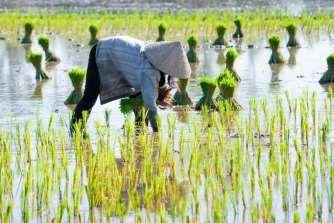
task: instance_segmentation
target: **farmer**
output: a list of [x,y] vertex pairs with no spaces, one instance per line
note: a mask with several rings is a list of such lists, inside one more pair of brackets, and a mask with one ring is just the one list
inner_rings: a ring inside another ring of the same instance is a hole
[[90,52],[86,77],[86,82],[83,97],[76,107],[71,122],[71,131],[73,131],[74,124],[81,120],[83,111],[87,111],[89,114],[99,95],[101,104],[103,104],[125,97],[135,96],[141,94],[144,102],[144,106],[148,112],[148,119],[154,132],[158,130],[156,118],[157,118],[157,104],[164,105],[164,100],[168,95],[166,94],[165,75],[178,78],[188,78],[191,73],[191,69],[184,51],[180,42],[165,42],[150,43],[146,44],[139,40],[126,36],[117,36],[101,40],[92,48]]

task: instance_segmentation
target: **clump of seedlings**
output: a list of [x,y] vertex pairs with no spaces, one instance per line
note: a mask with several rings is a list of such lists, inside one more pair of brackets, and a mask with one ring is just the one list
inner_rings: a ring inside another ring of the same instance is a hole
[[234,22],[235,26],[236,26],[236,30],[234,34],[231,36],[235,39],[242,38],[244,37],[241,27],[241,23],[240,19],[236,19]]
[[294,24],[291,24],[287,26],[286,29],[289,35],[289,39],[287,45],[287,47],[299,47],[300,45],[296,38],[296,34],[297,28]]
[[27,57],[28,61],[34,66],[36,73],[36,77],[35,75],[36,80],[38,80],[49,79],[49,78],[44,70],[43,71],[42,64],[42,54],[40,53],[36,53],[30,52]]
[[327,70],[323,75],[319,81],[320,84],[324,84],[333,82],[334,80],[334,53],[333,53],[327,57],[327,66],[328,66]]
[[75,67],[70,70],[68,74],[71,80],[74,89],[65,101],[64,104],[67,105],[73,105],[78,104],[82,97],[83,96],[82,89],[83,84],[86,73],[84,69],[77,67]]
[[31,44],[32,42],[32,37],[31,39],[32,32],[34,28],[33,24],[29,22],[27,22],[26,24],[25,22],[24,29],[25,33],[23,39],[21,41],[22,44]]
[[58,62],[59,60],[59,58],[52,53],[49,48],[49,41],[50,43],[49,38],[45,35],[43,35],[39,37],[38,40],[39,45],[42,47],[45,54],[45,61],[48,62]]
[[224,25],[220,25],[216,27],[216,30],[218,37],[214,42],[213,45],[216,46],[220,46],[225,45],[226,47],[227,43],[224,37],[225,36],[226,28]]
[[237,73],[234,68],[234,63],[236,59],[239,55],[239,54],[235,48],[231,48],[227,51],[226,56],[226,69],[230,71],[230,72],[234,77],[237,82],[240,82],[241,80],[240,76]]
[[228,69],[224,69],[226,70],[218,76],[217,80],[217,84],[220,91],[218,97],[217,95],[216,102],[219,103],[225,103],[233,110],[238,110],[242,109],[238,102],[234,99],[234,93],[237,86],[237,82],[233,74]]
[[197,41],[195,37],[193,36],[192,36],[188,38],[187,43],[188,41],[189,51],[187,53],[188,62],[191,63],[197,63],[199,61],[197,56],[196,49],[197,45]]
[[159,35],[156,41],[158,42],[163,41],[165,41],[166,25],[163,23],[161,23],[158,27],[158,33]]
[[[135,117],[135,121],[136,125],[140,125],[142,123],[143,111],[145,111],[144,102],[141,94],[138,95],[129,97],[121,99],[120,102],[120,111],[125,115],[127,115],[133,112]],[[147,121],[146,119],[145,117],[145,121]]]
[[217,84],[216,79],[208,77],[209,76],[203,76],[200,80],[200,86],[203,93],[203,95],[197,103],[195,107],[196,110],[200,110],[204,107],[206,107],[209,109],[215,109],[216,107],[215,99],[213,98],[214,94]]
[[178,89],[176,93],[174,94],[174,98],[173,103],[174,105],[187,106],[192,106],[193,103],[187,91],[188,79],[179,79],[178,82]]
[[91,46],[95,45],[98,41],[97,36],[98,30],[97,26],[93,25],[91,25],[89,26],[90,38],[89,45]]
[[271,36],[268,41],[271,49],[272,51],[271,58],[270,56],[269,64],[279,64],[284,63],[284,59],[282,55],[279,51],[280,39],[280,37],[276,35],[272,36]]

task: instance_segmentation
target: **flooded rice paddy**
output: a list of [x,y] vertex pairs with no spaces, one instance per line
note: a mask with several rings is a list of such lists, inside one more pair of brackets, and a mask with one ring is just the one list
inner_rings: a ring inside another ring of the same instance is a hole
[[[0,40],[0,127],[5,131],[0,133],[1,157],[0,218],[5,222],[58,222],[250,222],[333,222],[334,182],[333,154],[331,145],[332,133],[332,103],[328,96],[328,87],[319,85],[318,81],[327,67],[325,58],[334,51],[333,40],[328,35],[306,36],[299,35],[302,48],[290,50],[284,47],[286,40],[282,41],[280,49],[288,64],[274,69],[267,65],[271,52],[265,39],[259,39],[255,42],[238,45],[239,56],[235,64],[235,68],[242,80],[238,87],[235,98],[244,107],[237,118],[229,111],[214,114],[189,112],[188,122],[180,121],[180,115],[171,109],[161,111],[163,134],[154,137],[144,129],[140,135],[136,137],[131,123],[125,121],[118,108],[119,100],[102,106],[97,103],[92,112],[88,124],[92,139],[92,145],[79,135],[72,141],[67,135],[67,131],[70,109],[63,104],[73,88],[66,72],[73,66],[87,67],[89,48],[57,36],[52,36],[51,48],[61,59],[61,64],[45,67],[51,79],[36,83],[34,69],[25,59],[27,48]],[[195,102],[199,100],[202,93],[197,82],[202,75],[215,76],[224,69],[224,50],[211,47],[209,42],[202,39],[198,52],[200,62],[191,79],[188,91]],[[102,125],[96,129],[96,122],[104,123],[105,109],[110,110],[110,130]],[[42,51],[35,42],[31,49]],[[285,92],[289,92],[291,102],[285,99]],[[51,113],[55,113],[55,120],[48,121]],[[61,116],[65,119],[65,127],[59,120]],[[29,120],[33,123],[29,128],[25,123]],[[249,48],[247,44],[253,44],[255,48]],[[41,118],[43,125],[35,120]]]

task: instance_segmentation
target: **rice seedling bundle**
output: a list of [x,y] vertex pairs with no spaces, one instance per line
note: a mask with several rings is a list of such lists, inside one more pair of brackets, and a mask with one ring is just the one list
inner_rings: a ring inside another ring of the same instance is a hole
[[176,93],[174,94],[173,103],[175,105],[188,106],[186,105],[191,106],[193,103],[187,91],[188,79],[179,79],[178,82],[178,89]]
[[198,61],[197,52],[196,54],[197,41],[195,37],[194,36],[190,36],[192,37],[189,37],[187,41],[188,43],[189,49],[187,53],[188,62],[191,63],[197,63]]
[[236,49],[235,48],[231,48],[227,51],[226,56],[226,67],[234,77],[237,82],[240,82],[241,80],[240,76],[237,73],[234,68],[234,63],[236,59],[239,55]]
[[59,58],[52,53],[49,48],[49,42],[50,42],[48,37],[46,35],[42,35],[38,38],[38,42],[41,47],[42,47],[45,54],[45,61],[48,62],[58,62],[59,60]]
[[296,38],[297,27],[293,24],[291,24],[287,26],[286,29],[289,35],[289,39],[287,45],[287,47],[296,47],[300,46],[299,43]]
[[35,80],[40,80],[49,79],[49,78],[45,72],[42,67],[42,54],[38,53],[36,53],[30,52],[27,57],[28,61],[34,66],[36,73],[35,78],[37,79]]
[[242,33],[241,23],[240,19],[236,19],[234,22],[235,26],[236,26],[236,30],[235,33],[231,36],[235,39],[242,38],[244,37],[243,31]]
[[224,45],[225,47],[227,44],[227,40],[226,42],[225,37],[226,27],[224,25],[220,25],[216,27],[216,31],[218,36],[216,40],[214,41],[213,45],[216,46],[220,46]]
[[65,101],[64,104],[67,105],[71,105],[78,104],[81,99],[83,95],[82,91],[82,87],[84,82],[84,80],[86,73],[84,69],[78,67],[74,67],[76,68],[72,68],[69,72],[68,75],[71,81],[74,88],[74,89]]
[[98,30],[97,26],[93,25],[90,25],[89,27],[90,37],[89,46],[91,46],[95,45],[98,41],[97,36]]
[[160,25],[159,23],[158,30],[158,37],[156,41],[158,42],[163,41],[165,41],[166,25],[165,23],[161,23]]
[[333,82],[334,80],[334,53],[330,55],[327,58],[327,66],[328,66],[327,70],[323,75],[319,81],[320,84],[324,84]]
[[215,79],[207,76],[203,76],[200,80],[200,85],[203,95],[197,103],[195,107],[196,110],[200,110],[204,107],[206,107],[209,109],[215,109],[216,107],[216,103],[213,97],[214,95],[215,90],[217,86],[217,83]]
[[31,38],[32,32],[34,28],[33,24],[30,22],[26,22],[24,26],[24,30],[25,32],[24,36],[21,41],[22,44],[30,44],[32,43],[32,39]]
[[271,58],[270,56],[269,64],[279,64],[284,63],[284,59],[280,52],[279,53],[280,37],[276,35],[272,36],[271,36],[268,41],[271,49],[272,51]]
[[230,106],[232,110],[239,110],[242,108],[241,107],[234,98],[235,87],[236,88],[237,87],[237,83],[234,76],[233,75],[228,69],[224,69],[226,70],[218,76],[217,80],[217,84],[220,92],[219,93],[215,100],[216,100],[217,103],[223,103],[229,104],[224,106]]

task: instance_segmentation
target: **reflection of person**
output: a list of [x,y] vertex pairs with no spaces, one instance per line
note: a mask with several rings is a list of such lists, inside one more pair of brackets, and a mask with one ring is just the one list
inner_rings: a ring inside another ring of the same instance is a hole
[[[165,83],[165,75],[178,78],[187,78],[191,75],[191,70],[185,53],[180,42],[161,42],[145,44],[141,41],[127,36],[117,36],[101,40],[92,48],[90,53],[86,77],[86,83],[83,97],[76,107],[72,120],[71,127],[73,131],[73,126],[77,121],[82,119],[82,112],[86,111],[90,112],[97,99],[98,95],[100,95],[101,104],[116,100],[125,97],[141,94],[144,102],[144,106],[148,111],[148,118],[154,131],[157,131],[157,103],[165,100],[159,96],[167,91],[162,88]],[[164,96],[169,97],[169,95]]]

